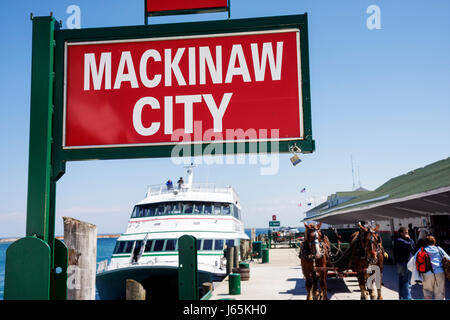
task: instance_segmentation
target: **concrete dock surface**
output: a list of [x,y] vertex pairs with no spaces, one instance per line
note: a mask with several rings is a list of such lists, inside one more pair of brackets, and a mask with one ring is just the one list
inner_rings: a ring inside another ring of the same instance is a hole
[[[305,284],[297,251],[292,248],[280,248],[269,250],[269,263],[261,263],[261,259],[250,262],[250,279],[247,281],[241,281],[241,295],[229,295],[228,277],[219,283],[214,283],[214,290],[210,300],[230,299],[241,300],[306,300],[306,291]],[[327,284],[328,288],[328,298],[331,300],[360,300],[360,290],[356,277],[348,277],[343,279],[328,278]],[[385,265],[383,272],[383,280],[382,295],[385,300],[398,300],[397,288],[398,288],[397,277],[394,265]],[[422,286],[415,284],[412,288],[412,295],[413,299],[423,299]],[[450,293],[449,284],[447,280],[446,289],[446,299],[450,298]]]

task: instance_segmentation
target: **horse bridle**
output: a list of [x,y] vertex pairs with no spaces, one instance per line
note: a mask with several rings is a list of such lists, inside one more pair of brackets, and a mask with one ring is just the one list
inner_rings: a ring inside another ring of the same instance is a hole
[[[374,240],[374,234],[375,232],[373,230],[369,229],[368,231],[360,232],[362,233],[360,239],[362,249],[363,248],[366,261],[370,264],[376,264],[378,261],[378,255],[379,255],[381,251],[380,242]],[[366,247],[364,242],[366,233],[370,234],[370,241],[369,239],[370,246],[370,250],[374,249],[373,248],[374,243],[375,243],[376,249],[376,253],[374,258],[368,255],[368,251]]]
[[[325,251],[323,247],[323,241],[320,241],[320,235],[319,237],[320,231],[316,229],[315,228],[313,232],[309,231],[308,230],[307,240],[311,254],[311,259],[318,259],[322,258],[325,252],[323,251]],[[312,243],[309,239],[309,233],[314,233],[314,239]],[[315,252],[314,256],[313,253],[313,247],[316,247],[318,248],[319,252],[316,251],[318,250],[314,250]]]

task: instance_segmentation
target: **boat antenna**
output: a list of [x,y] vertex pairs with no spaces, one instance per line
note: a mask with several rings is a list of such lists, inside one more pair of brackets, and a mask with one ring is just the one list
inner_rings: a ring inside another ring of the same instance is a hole
[[355,182],[354,173],[353,158],[351,154],[351,160],[352,176],[352,190],[356,189],[355,188]]
[[360,175],[359,164],[358,166],[358,182],[360,189],[361,187]]

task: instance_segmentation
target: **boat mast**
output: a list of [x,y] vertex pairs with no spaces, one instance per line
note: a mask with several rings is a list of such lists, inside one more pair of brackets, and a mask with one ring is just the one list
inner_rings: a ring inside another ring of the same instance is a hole
[[183,167],[186,168],[187,168],[187,184],[185,185],[186,189],[190,189],[192,188],[193,180],[193,168],[196,167],[192,162],[191,165]]

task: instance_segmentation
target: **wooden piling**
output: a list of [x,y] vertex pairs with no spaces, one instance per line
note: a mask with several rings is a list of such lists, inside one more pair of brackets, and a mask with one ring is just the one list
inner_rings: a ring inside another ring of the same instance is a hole
[[233,255],[233,268],[237,268],[239,263],[239,246],[234,246]]
[[234,256],[234,247],[227,247],[226,250],[226,258],[227,262],[226,267],[227,274],[228,274],[232,273],[232,271],[234,263],[233,264]]
[[208,292],[213,290],[213,284],[210,282],[204,282],[203,284],[202,282],[202,288],[203,288],[205,295]]
[[64,229],[64,240],[69,252],[67,294],[67,300],[95,300],[96,286],[95,288],[96,272],[97,240],[97,229],[95,225],[72,218],[68,217],[63,217]]
[[143,286],[138,282],[132,279],[127,279],[126,282],[126,300],[145,300],[146,298],[146,292]]
[[248,259],[249,247],[249,241],[251,240],[241,240],[240,247],[240,251],[241,261],[244,261]]

